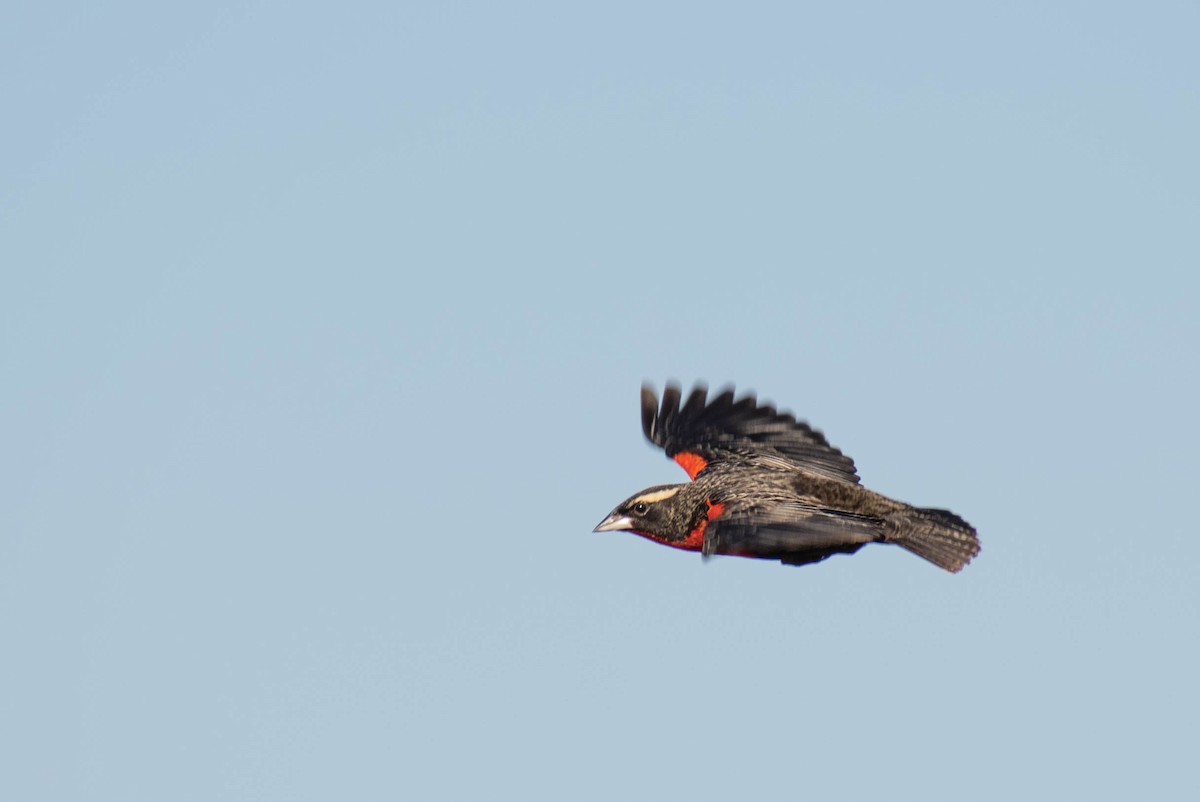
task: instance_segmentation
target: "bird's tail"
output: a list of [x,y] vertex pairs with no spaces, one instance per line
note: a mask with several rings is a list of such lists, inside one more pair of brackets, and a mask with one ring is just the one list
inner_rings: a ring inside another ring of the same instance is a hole
[[932,508],[909,508],[891,520],[894,530],[889,533],[888,540],[950,572],[959,572],[981,549],[975,528],[961,518],[948,510]]

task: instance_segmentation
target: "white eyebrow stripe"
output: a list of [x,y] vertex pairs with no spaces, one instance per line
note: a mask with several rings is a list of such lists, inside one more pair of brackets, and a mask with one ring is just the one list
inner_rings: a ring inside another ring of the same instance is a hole
[[673,487],[641,495],[634,499],[634,503],[642,502],[647,503],[654,503],[671,497],[680,491],[680,487]]

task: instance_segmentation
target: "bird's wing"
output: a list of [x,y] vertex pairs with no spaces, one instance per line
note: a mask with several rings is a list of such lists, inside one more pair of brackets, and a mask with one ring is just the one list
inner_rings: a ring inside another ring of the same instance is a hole
[[818,561],[837,553],[853,553],[867,543],[882,540],[882,522],[877,518],[823,508],[799,502],[782,502],[765,505],[730,505],[711,520],[705,528],[703,550],[704,555],[727,554],[780,559],[783,563],[799,565]]
[[693,479],[710,464],[737,454],[755,457],[760,463],[801,469],[830,478],[853,483],[859,482],[853,460],[831,445],[820,432],[786,412],[780,412],[770,405],[760,404],[752,393],[735,400],[733,388],[725,389],[711,399],[707,399],[707,388],[700,383],[692,390],[684,404],[680,405],[682,394],[678,385],[668,384],[664,390],[661,405],[653,389],[644,384],[641,394],[642,423],[646,437],[682,466]]

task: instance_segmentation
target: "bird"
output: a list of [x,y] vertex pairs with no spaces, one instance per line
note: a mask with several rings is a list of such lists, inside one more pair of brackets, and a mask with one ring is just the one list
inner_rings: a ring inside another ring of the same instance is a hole
[[645,437],[688,472],[690,482],[651,486],[625,499],[595,527],[595,532],[629,532],[663,545],[708,556],[725,555],[774,560],[796,566],[817,563],[837,554],[852,554],[871,543],[894,544],[950,572],[957,573],[981,551],[976,529],[950,510],[916,507],[862,487],[854,461],[829,443],[819,430],[768,403],[760,403],[752,392],[737,398],[731,385],[709,398],[706,384],[698,382],[684,401],[679,384],[667,383],[660,402],[651,384],[641,388],[641,419]]

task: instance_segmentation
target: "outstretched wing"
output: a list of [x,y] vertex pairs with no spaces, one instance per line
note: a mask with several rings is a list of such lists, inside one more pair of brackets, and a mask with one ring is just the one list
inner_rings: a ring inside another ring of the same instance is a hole
[[838,553],[853,553],[867,543],[883,539],[882,522],[878,518],[823,508],[799,502],[785,502],[759,507],[747,507],[740,510],[731,506],[728,511],[710,521],[704,531],[703,553],[707,556],[713,554],[731,554],[763,558],[776,558],[787,564],[800,565],[819,561]]
[[829,444],[823,435],[789,413],[777,411],[772,405],[761,405],[752,393],[735,400],[733,388],[727,388],[709,400],[704,384],[697,384],[681,407],[682,394],[678,385],[668,384],[664,389],[661,407],[653,388],[644,384],[641,394],[642,423],[646,437],[682,466],[693,479],[710,464],[736,456],[752,458],[760,464],[797,468],[829,478],[854,483],[859,482],[853,460]]

